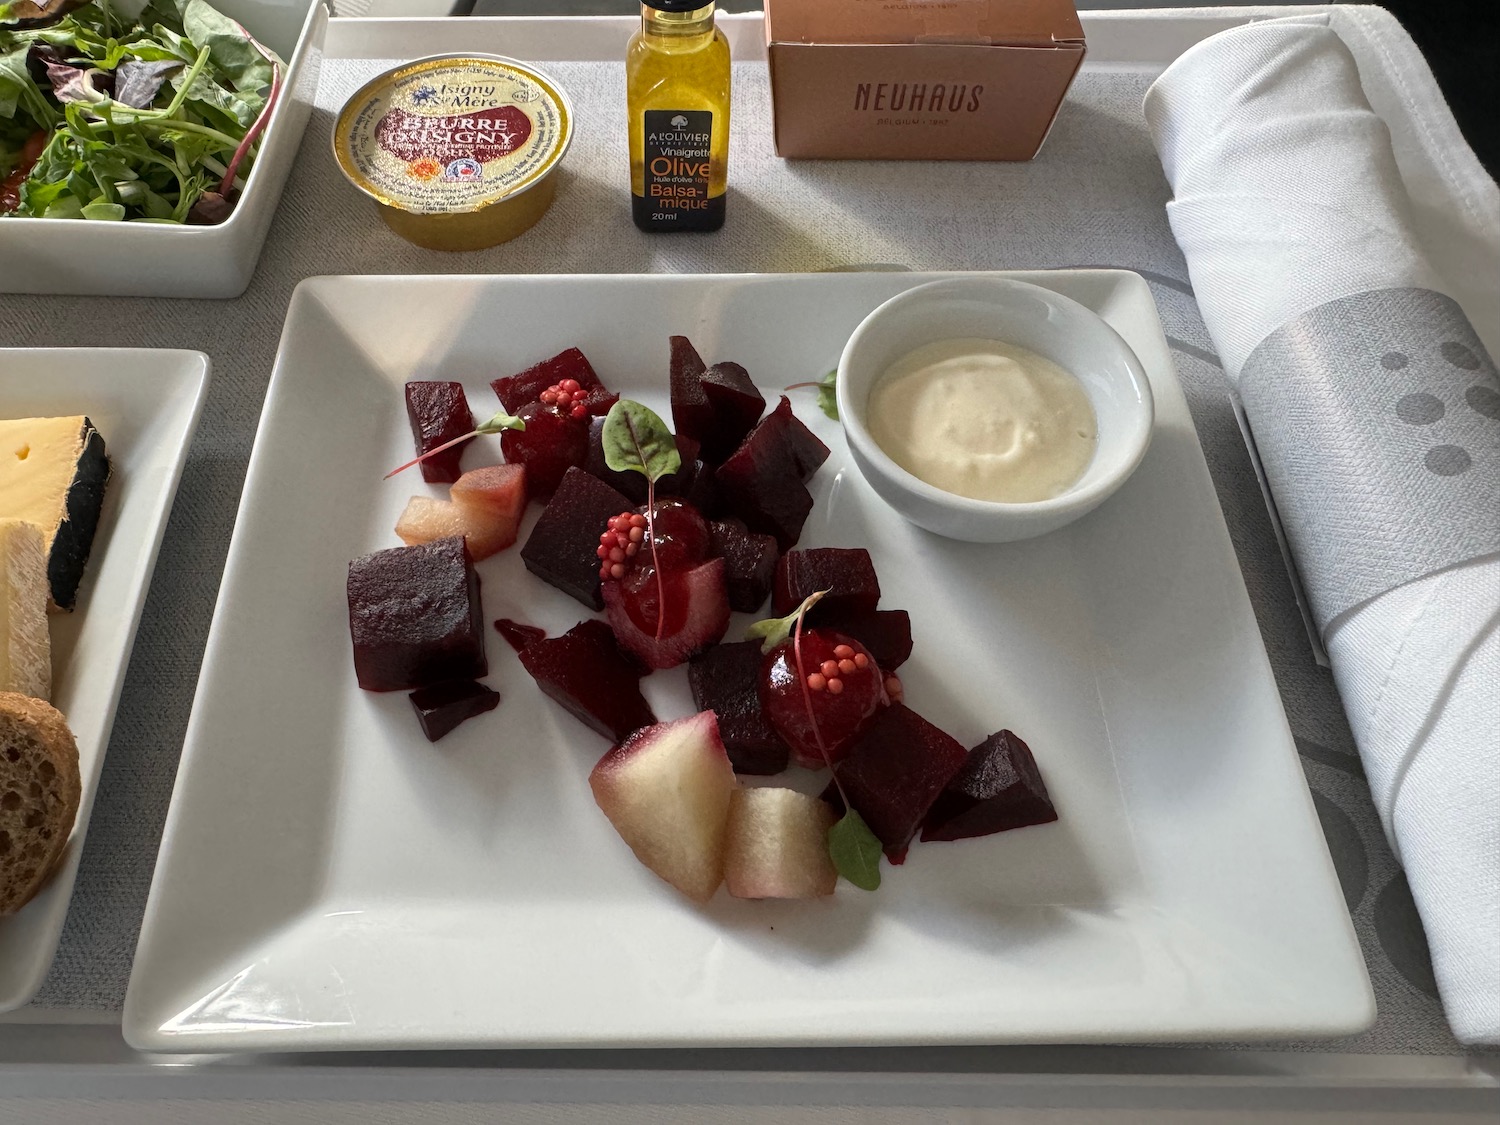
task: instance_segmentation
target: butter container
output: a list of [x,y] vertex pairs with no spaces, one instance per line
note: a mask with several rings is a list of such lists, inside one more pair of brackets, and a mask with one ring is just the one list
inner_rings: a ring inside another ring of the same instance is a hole
[[539,221],[553,201],[557,186],[555,174],[572,137],[573,115],[570,100],[550,77],[529,65],[498,55],[446,55],[416,60],[383,73],[358,90],[341,109],[333,134],[334,157],[350,182],[377,203],[381,217],[394,232],[416,245],[439,250],[477,250],[512,240]]

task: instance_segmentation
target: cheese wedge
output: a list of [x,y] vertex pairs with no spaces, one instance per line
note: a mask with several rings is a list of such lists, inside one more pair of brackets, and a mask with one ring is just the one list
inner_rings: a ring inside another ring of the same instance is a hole
[[0,519],[0,692],[12,692],[43,700],[49,699],[51,679],[50,637],[47,616],[48,585],[46,575],[45,541],[41,530],[32,523],[11,519]]
[[0,518],[22,519],[38,526],[44,535],[51,603],[62,610],[72,610],[97,528],[110,469],[103,439],[86,416],[0,420]]

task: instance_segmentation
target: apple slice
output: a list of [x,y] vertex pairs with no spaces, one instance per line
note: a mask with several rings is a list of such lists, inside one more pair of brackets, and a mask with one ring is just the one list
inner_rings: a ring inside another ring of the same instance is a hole
[[[419,546],[450,537],[465,536],[468,529],[461,512],[453,502],[424,496],[412,496],[398,519],[394,531],[407,546]],[[478,558],[471,545],[470,550],[471,558]]]
[[688,717],[642,728],[608,751],[590,774],[589,783],[597,804],[638,859],[647,867],[693,900],[707,901],[723,881],[726,831],[731,797],[738,785],[711,710]]
[[476,560],[488,557],[514,544],[526,503],[526,470],[522,465],[504,464],[479,468],[463,473],[450,489],[451,500],[459,510],[467,528],[466,537],[472,555]]
[[476,561],[489,557],[514,544],[526,501],[524,466],[499,465],[475,469],[463,474],[452,486],[449,501],[423,496],[412,496],[395,525],[396,534],[409,546],[419,545],[459,534],[465,538],[471,558]]
[[726,837],[725,880],[730,895],[740,898],[806,899],[834,894],[838,876],[829,854],[828,833],[836,820],[832,809],[823,800],[790,789],[765,787],[736,790],[731,797]]

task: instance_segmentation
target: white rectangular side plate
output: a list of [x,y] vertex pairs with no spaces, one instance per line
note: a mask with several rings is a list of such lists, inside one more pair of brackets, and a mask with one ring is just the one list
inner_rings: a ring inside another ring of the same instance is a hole
[[101,520],[75,611],[50,617],[54,684],[52,703],[65,714],[79,747],[82,798],[73,834],[53,878],[20,913],[0,920],[0,1012],[26,1004],[38,990],[53,959],[64,924],[118,699],[159,547],[207,387],[210,361],[200,352],[135,349],[0,349],[0,409],[7,418],[87,414],[102,433],[112,468]]
[[[637,863],[593,804],[584,778],[608,744],[542,697],[499,636],[487,637],[500,708],[429,746],[403,693],[364,694],[354,684],[344,583],[350,558],[398,543],[391,529],[409,494],[442,492],[412,476],[380,479],[411,453],[401,387],[408,378],[461,379],[479,418],[495,404],[486,382],[577,344],[609,386],[666,414],[667,335],[687,333],[707,359],[742,362],[767,394],[826,372],[865,313],[928,275],[321,278],[300,285],[290,311],[251,464],[125,1006],[124,1035],[138,1049],[189,1051],[569,1045],[710,1045],[1175,1040],[1347,1034],[1373,1019],[1372,995],[1206,466],[1145,283],[1133,273],[1080,271],[1011,275],[1056,289],[1099,311],[1136,350],[1151,377],[1159,414],[1151,453],[1125,488],[1089,518],[1041,540],[1001,546],[960,545],[914,529],[887,510],[852,467],[838,429],[799,391],[795,409],[831,447],[801,544],[869,547],[889,606],[911,610],[917,651],[901,672],[910,704],[967,745],[1008,726],[1031,742],[1062,817],[1058,823],[961,843],[917,845],[874,895],[843,885],[832,899],[802,903],[689,902]],[[480,565],[486,621],[511,616],[560,631],[586,615],[578,604],[529,574],[513,549]],[[692,710],[680,669],[645,681],[661,718]],[[497,460],[494,439],[482,439],[465,464]]]

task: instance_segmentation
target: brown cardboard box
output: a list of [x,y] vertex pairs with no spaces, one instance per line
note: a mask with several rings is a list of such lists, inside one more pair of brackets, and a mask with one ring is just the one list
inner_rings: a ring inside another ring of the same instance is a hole
[[1037,153],[1086,50],[1073,0],[766,0],[766,25],[777,153],[783,157],[896,159],[1029,160]]

